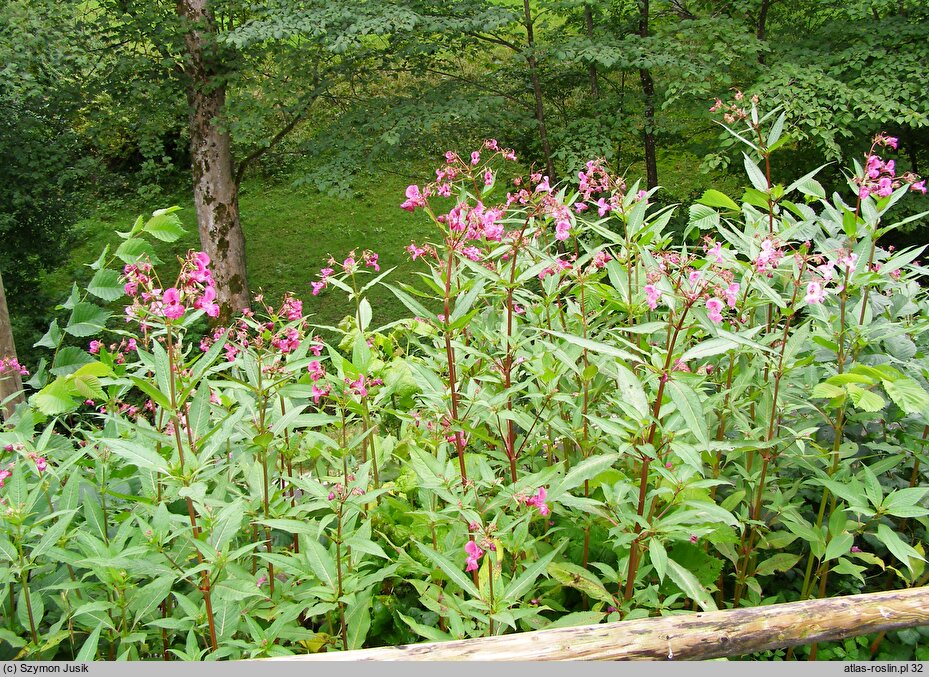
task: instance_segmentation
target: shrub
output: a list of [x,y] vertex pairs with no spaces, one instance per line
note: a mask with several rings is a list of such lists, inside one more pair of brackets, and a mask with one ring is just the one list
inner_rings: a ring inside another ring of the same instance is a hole
[[[324,341],[293,296],[274,306],[261,299],[232,326],[197,332],[215,307],[207,257],[191,251],[174,283],[159,280],[146,237],[174,241],[181,229],[170,209],[138,221],[115,252],[103,252],[87,291],[73,293],[64,330],[53,324],[42,343],[56,354],[32,381],[41,388],[0,433],[6,451],[0,543],[5,623],[0,638],[31,658],[245,658],[485,635],[697,609],[753,605],[925,583],[926,488],[920,486],[929,421],[922,249],[893,252],[878,245],[890,207],[923,184],[876,156],[895,142],[883,134],[848,179],[852,199],[826,196],[812,174],[785,186],[760,167],[782,142],[783,117],[740,101],[724,106],[727,126],[751,148],[744,161],[752,185],[739,202],[713,189],[690,209],[690,228],[706,232],[698,242],[672,247],[664,230],[673,212],[592,160],[574,188],[551,186],[546,176],[510,177],[513,153],[492,140],[466,157],[449,152],[433,184],[409,187],[403,208],[425,210],[436,224],[435,242],[410,244],[409,254],[427,263],[416,284],[390,279],[370,250],[329,260],[313,284],[313,295],[348,294],[357,310]],[[413,316],[378,328],[366,291],[387,284]],[[125,307],[125,323],[85,350],[64,346],[65,335],[87,339],[104,330],[116,301]]]

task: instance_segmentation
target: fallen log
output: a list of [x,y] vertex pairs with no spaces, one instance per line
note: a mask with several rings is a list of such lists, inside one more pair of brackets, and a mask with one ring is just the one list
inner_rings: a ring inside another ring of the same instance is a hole
[[529,632],[485,638],[275,658],[270,660],[298,660],[376,661],[385,660],[442,661],[465,660],[496,661],[607,660],[694,660],[738,656],[754,652],[847,638],[871,633],[929,625],[929,586],[906,590],[863,594],[828,599],[786,603],[768,606],[689,614]]

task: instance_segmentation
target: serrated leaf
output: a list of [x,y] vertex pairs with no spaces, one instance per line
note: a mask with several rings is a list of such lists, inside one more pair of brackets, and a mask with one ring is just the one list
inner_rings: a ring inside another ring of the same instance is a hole
[[886,404],[883,398],[875,393],[853,384],[846,384],[845,388],[854,404],[857,408],[867,412],[877,412],[882,410]]
[[561,549],[561,545],[559,547],[527,566],[520,576],[512,581],[504,593],[504,597],[514,604],[519,601],[524,594],[530,589],[538,576],[546,569],[548,565]]
[[779,572],[785,572],[793,568],[801,558],[801,555],[786,553],[778,553],[760,563],[755,570],[755,576],[769,575]]
[[77,662],[88,662],[93,661],[96,657],[98,645],[99,637],[103,627],[99,625],[91,631],[74,660]]
[[672,401],[696,438],[705,446],[709,446],[709,440],[706,421],[702,405],[696,393],[688,386],[674,380],[670,380],[665,384]]
[[564,562],[552,563],[547,567],[548,574],[563,586],[574,588],[586,594],[590,597],[611,604],[615,604],[614,596],[607,591],[600,580],[590,572],[580,566]]
[[87,337],[98,333],[104,329],[107,320],[111,314],[104,309],[92,303],[86,302],[80,302],[75,305],[65,330],[67,333],[77,337]]
[[892,381],[886,380],[882,382],[886,393],[899,408],[909,415],[926,414],[929,409],[929,395],[916,380],[906,377]]
[[480,594],[477,588],[469,577],[465,574],[463,570],[457,567],[449,560],[439,553],[420,543],[416,542],[417,547],[455,583],[464,591],[476,599],[480,599]]
[[59,350],[49,371],[56,376],[65,376],[72,373],[85,364],[95,361],[91,355],[80,348],[75,346],[66,346]]
[[765,175],[757,165],[747,154],[743,153],[744,165],[746,172],[754,188],[763,193],[766,193],[768,189],[768,184]]
[[561,494],[574,488],[595,477],[604,470],[610,467],[621,457],[618,453],[592,455],[572,467],[566,475],[558,484],[553,486],[549,494],[550,500],[557,500]]
[[113,301],[124,295],[124,290],[123,286],[120,282],[120,275],[115,270],[104,268],[100,268],[93,277],[87,287],[88,292],[107,302]]
[[305,541],[306,545],[305,554],[306,559],[311,569],[323,584],[333,590],[337,590],[337,575],[335,563],[331,555],[323,545],[313,538],[310,538]]
[[711,207],[720,208],[736,212],[738,212],[739,208],[738,204],[725,194],[715,189],[710,189],[705,191],[699,200],[699,203]]
[[116,256],[121,259],[124,263],[135,263],[142,259],[146,260],[155,265],[163,263],[156,255],[153,246],[146,240],[139,238],[131,238],[124,241],[116,250]]
[[178,216],[174,213],[163,212],[157,212],[147,221],[143,227],[143,231],[164,242],[173,242],[180,238],[186,232],[182,225]]
[[170,474],[170,468],[167,461],[155,451],[141,443],[117,439],[110,439],[107,445],[110,451],[136,467],[152,470],[165,474]]
[[692,573],[673,560],[669,558],[667,572],[669,577],[685,594],[689,598],[693,600],[705,611],[716,611],[717,607],[706,590]]

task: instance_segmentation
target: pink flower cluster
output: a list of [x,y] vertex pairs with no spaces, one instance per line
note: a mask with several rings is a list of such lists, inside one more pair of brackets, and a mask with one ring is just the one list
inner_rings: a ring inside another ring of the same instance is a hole
[[471,152],[467,162],[456,153],[450,150],[445,153],[446,165],[436,170],[436,181],[423,187],[422,191],[415,183],[406,189],[406,199],[399,207],[411,212],[418,208],[426,207],[428,198],[434,196],[451,197],[453,182],[461,178],[480,180],[487,186],[492,185],[494,178],[493,172],[488,165],[497,156],[507,161],[516,161],[516,156],[513,150],[500,147],[495,138],[484,141],[483,148],[492,154],[485,160],[481,168],[482,158],[480,150]]
[[21,376],[29,376],[29,371],[22,365],[18,361],[15,357],[7,357],[5,358],[0,358],[0,375],[12,373],[17,373]]
[[872,149],[866,156],[866,163],[864,169],[864,176],[854,178],[859,187],[858,192],[860,200],[872,195],[879,197],[889,197],[897,188],[908,183],[911,191],[927,194],[925,179],[921,181],[919,176],[911,172],[906,172],[898,176],[894,160],[883,160],[872,151],[876,146],[883,146],[896,150],[898,145],[898,138],[881,133],[874,138]]
[[108,347],[101,340],[90,340],[88,348],[88,352],[92,354],[99,354],[101,350],[106,350],[113,358],[114,363],[119,364],[124,364],[127,354],[138,349],[136,338],[122,339],[118,344],[112,342]]
[[[709,112],[715,113],[723,110],[723,119],[726,124],[732,124],[738,120],[748,119],[749,115],[743,104],[745,96],[740,90],[736,90],[731,103],[724,103],[721,99],[716,98],[714,104],[710,107]],[[760,100],[757,95],[752,95],[751,102],[757,104]]]
[[[318,281],[311,282],[312,290],[312,294],[316,296],[329,285],[329,280],[333,275],[337,266],[341,268],[344,274],[349,275],[353,275],[359,271],[356,250],[352,250],[340,264],[330,255],[326,266],[320,270]],[[369,250],[364,250],[361,255],[361,260],[364,266],[371,268],[376,272],[380,272],[380,266],[378,262],[379,254]]]
[[202,310],[210,317],[218,317],[221,307],[215,302],[217,298],[215,284],[209,269],[210,257],[204,252],[195,252],[191,251],[184,260],[175,286],[162,290],[155,287],[156,279],[151,275],[152,269],[151,264],[144,262],[126,265],[123,270],[124,292],[133,298],[132,304],[126,308],[127,321],[134,319],[144,319],[147,314],[174,321],[181,318],[187,311],[189,307]]
[[766,238],[761,244],[761,250],[754,262],[755,270],[759,273],[767,273],[768,277],[774,276],[772,271],[778,266],[780,260],[784,257],[784,252],[779,248],[775,244],[770,238]]
[[[549,266],[543,269],[538,275],[538,280],[543,280],[549,276],[563,273],[572,269],[572,263],[559,258],[555,258],[553,266]],[[572,261],[574,260],[572,256]]]

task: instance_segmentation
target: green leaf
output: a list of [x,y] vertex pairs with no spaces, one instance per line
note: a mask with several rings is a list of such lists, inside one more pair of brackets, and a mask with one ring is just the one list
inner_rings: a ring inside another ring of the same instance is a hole
[[823,561],[826,561],[840,557],[848,553],[854,543],[854,537],[846,531],[833,537],[827,545]]
[[754,188],[763,193],[768,192],[768,184],[765,175],[751,158],[743,152],[744,163],[745,169]]
[[150,398],[153,402],[157,404],[170,413],[172,409],[169,398],[148,381],[134,376],[129,376],[132,383]]
[[907,414],[911,415],[926,414],[929,409],[929,396],[919,383],[912,378],[906,377],[892,381],[886,380],[882,383],[887,394],[896,405]]
[[144,224],[143,231],[149,233],[154,237],[165,242],[173,242],[180,238],[186,232],[183,227],[178,216],[173,211],[165,210],[160,210],[153,213],[153,216]]
[[40,340],[35,343],[33,347],[45,347],[53,350],[57,348],[61,341],[63,335],[59,327],[57,320],[52,320],[46,333],[42,336]]
[[770,575],[779,572],[785,572],[793,568],[801,558],[801,555],[786,553],[778,553],[760,563],[755,570],[755,576]]
[[654,567],[660,582],[663,582],[667,573],[668,565],[668,557],[667,552],[664,546],[658,538],[652,537],[648,542],[648,550],[651,562]]
[[598,475],[603,471],[611,467],[620,457],[618,453],[592,455],[571,468],[564,478],[550,489],[549,496],[551,500],[557,500],[560,495],[580,485]]
[[894,491],[887,495],[882,504],[882,507],[886,513],[899,517],[914,517],[923,516],[929,514],[929,510],[916,505],[925,497],[929,489],[925,487],[913,487]]
[[373,592],[370,588],[356,593],[354,602],[348,605],[348,609],[346,613],[347,635],[348,645],[346,649],[353,650],[362,648],[371,624],[371,600]]
[[424,625],[397,611],[398,616],[415,632],[426,639],[435,642],[450,641],[454,639],[452,635],[445,633],[434,627]]
[[635,356],[628,352],[607,344],[564,333],[544,329],[540,331],[558,337],[568,342],[596,353],[612,356],[626,361],[635,363],[639,361]]
[[736,202],[720,191],[714,189],[710,189],[705,191],[699,200],[698,203],[711,207],[720,208],[736,212],[739,212],[739,207]]
[[617,386],[622,402],[629,405],[643,418],[647,417],[649,413],[649,409],[647,399],[642,384],[633,372],[618,362],[612,363],[616,371]]
[[305,557],[312,571],[322,583],[334,591],[338,589],[338,580],[335,562],[326,548],[314,538],[309,538],[304,541],[306,546],[305,551]]
[[558,553],[563,548],[560,546],[546,555],[527,566],[520,576],[512,581],[506,590],[503,596],[512,604],[517,603],[528,590],[530,590],[537,577],[543,572],[551,561]]
[[121,458],[137,467],[156,471],[165,474],[170,474],[170,467],[165,459],[155,451],[144,444],[117,439],[111,439],[108,444],[110,451]]
[[123,286],[120,282],[120,276],[116,271],[105,268],[100,268],[96,273],[88,285],[87,290],[90,293],[105,301],[113,301],[123,296],[124,292]]
[[72,411],[78,407],[79,403],[75,398],[77,394],[71,383],[64,377],[59,377],[30,398],[33,404],[42,413],[49,416],[54,416]]
[[240,499],[224,506],[219,512],[214,525],[209,536],[209,542],[216,550],[221,551],[229,544],[242,529],[242,523],[246,510],[246,503]]
[[49,371],[56,376],[64,376],[74,372],[83,365],[95,361],[92,356],[80,348],[75,346],[67,346],[60,349],[56,355],[52,366]]
[[560,563],[551,563],[546,570],[550,576],[556,580],[563,586],[575,588],[592,598],[611,604],[617,603],[614,596],[606,590],[601,581],[589,571],[575,564],[562,562]]
[[706,421],[702,405],[696,393],[688,386],[674,380],[669,380],[666,385],[672,401],[696,438],[705,446],[709,446],[709,440]]
[[910,559],[921,560],[925,560],[915,549],[906,543],[887,525],[882,523],[878,525],[876,536],[898,560],[905,564],[912,571],[914,567]]
[[449,560],[442,555],[428,547],[416,541],[417,547],[455,583],[464,591],[476,599],[480,599],[480,593],[470,578],[462,569],[457,567]]
[[99,638],[103,627],[99,625],[91,631],[74,660],[77,662],[88,662],[93,661],[96,657]]
[[886,404],[883,398],[871,391],[862,388],[853,384],[847,384],[845,388],[854,404],[857,408],[867,412],[877,412],[882,410]]
[[692,573],[672,559],[668,559],[668,568],[667,572],[669,577],[688,597],[696,602],[705,611],[716,611],[717,607],[706,590]]
[[129,602],[129,608],[135,611],[134,621],[136,624],[147,614],[161,604],[171,591],[174,581],[173,577],[169,576],[162,576],[141,587],[134,590]]
[[149,261],[154,265],[162,263],[155,253],[154,247],[146,240],[139,238],[131,238],[124,241],[116,250],[116,256],[121,259],[124,263],[135,263],[142,259]]
[[111,314],[107,311],[92,303],[86,302],[80,302],[75,305],[67,325],[64,330],[73,336],[80,337],[87,337],[98,333],[104,329],[107,320]]

